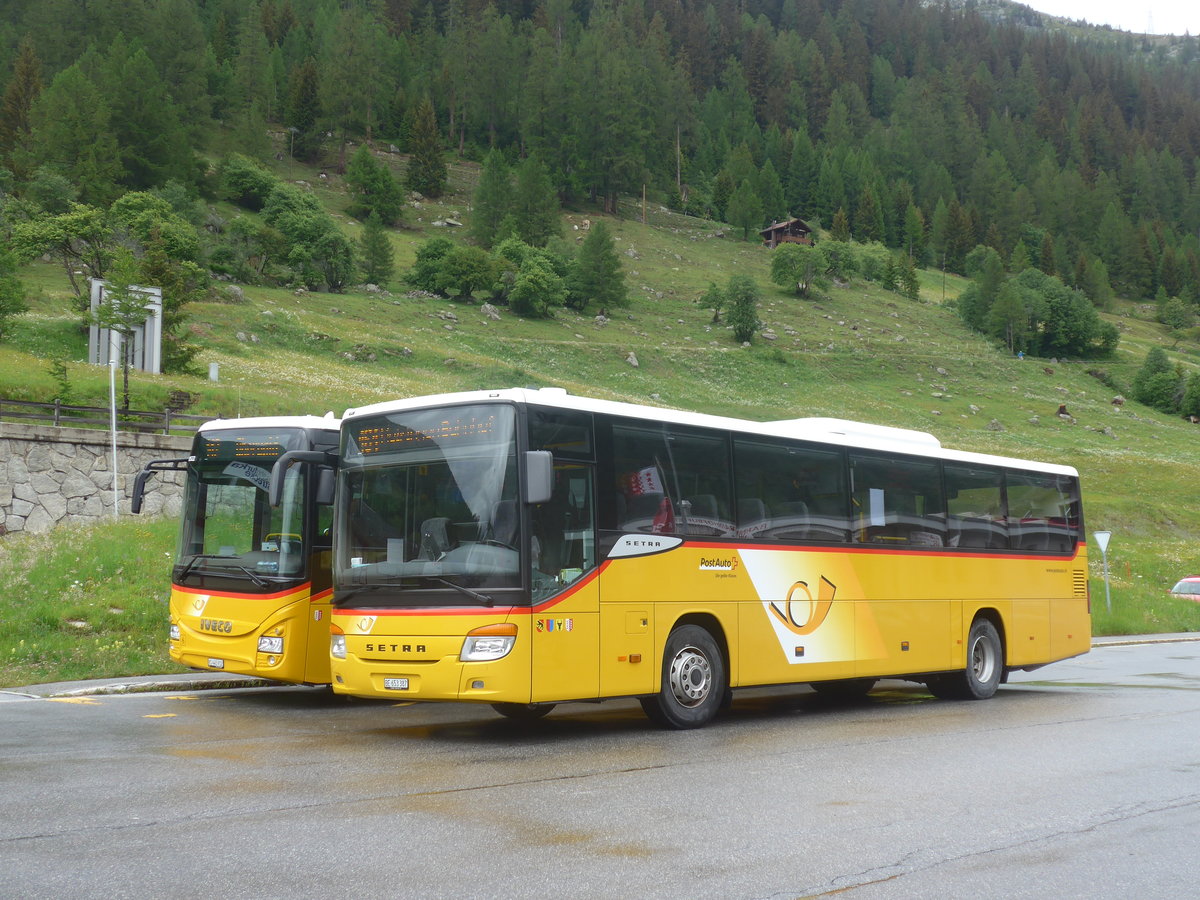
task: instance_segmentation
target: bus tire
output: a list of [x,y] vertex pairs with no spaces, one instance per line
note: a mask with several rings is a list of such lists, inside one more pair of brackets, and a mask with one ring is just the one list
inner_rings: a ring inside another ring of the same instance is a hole
[[716,642],[707,630],[697,625],[683,625],[670,632],[664,651],[659,693],[639,699],[647,717],[662,726],[675,729],[699,728],[711,721],[721,707],[727,692],[727,678],[724,658]]
[[931,678],[928,682],[929,689],[935,696],[945,699],[980,700],[992,697],[996,692],[1003,676],[1003,646],[994,624],[986,618],[978,618],[972,625],[967,642],[967,664],[962,672]]
[[534,721],[543,718],[553,709],[556,704],[549,703],[522,704],[518,703],[493,703],[492,708],[501,715],[516,721]]

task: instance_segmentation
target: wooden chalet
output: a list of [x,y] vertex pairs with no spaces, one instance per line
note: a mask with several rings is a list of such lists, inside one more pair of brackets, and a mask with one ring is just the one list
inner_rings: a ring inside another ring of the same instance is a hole
[[812,244],[812,230],[803,220],[793,218],[780,222],[774,223],[767,228],[760,231],[765,244],[771,249],[784,242],[807,244]]

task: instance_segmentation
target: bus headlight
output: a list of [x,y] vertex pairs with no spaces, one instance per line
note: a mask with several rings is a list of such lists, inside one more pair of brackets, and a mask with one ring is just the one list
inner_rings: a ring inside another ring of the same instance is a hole
[[276,636],[261,636],[258,641],[258,651],[261,652],[275,654],[283,654],[284,638]]
[[347,654],[345,634],[336,626],[331,626],[331,633],[330,652],[332,657],[338,659],[345,659]]
[[517,632],[517,625],[508,623],[503,623],[480,627],[473,630],[466,636],[460,655],[460,661],[493,661],[505,657],[512,649],[515,643]]
[[178,624],[172,623],[169,627],[169,641],[180,641],[180,628]]

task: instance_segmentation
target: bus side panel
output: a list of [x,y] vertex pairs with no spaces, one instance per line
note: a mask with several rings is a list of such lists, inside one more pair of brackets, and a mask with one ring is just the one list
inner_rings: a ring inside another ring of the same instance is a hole
[[329,629],[332,591],[327,591],[320,597],[315,597],[310,601],[307,618],[307,650],[304,681],[311,684],[327,684],[330,680],[330,634]]
[[631,603],[607,602],[602,605],[600,642],[600,691],[603,696],[614,696],[648,694],[657,690],[658,672],[655,667],[654,604],[645,601]]
[[858,573],[851,554],[797,549],[743,548],[738,552],[755,594],[751,600],[741,605],[739,685],[793,683],[854,676],[858,645],[876,646],[877,638],[873,631],[862,637],[854,598],[862,596]]
[[959,561],[918,553],[891,553],[867,551],[855,555],[862,593],[858,598],[857,620],[859,637],[856,674],[865,677],[880,677],[950,669],[953,664],[955,641],[951,628],[957,605],[954,601],[966,589],[960,580],[964,577]]
[[1042,662],[1049,658],[1050,629],[1050,600],[1018,600],[1013,602],[1011,619],[1006,622],[1007,650],[1007,664],[1011,666]]
[[727,643],[732,674],[738,672],[739,626],[736,603],[755,601],[754,586],[734,547],[684,544],[668,551],[609,560],[604,566],[600,577],[600,696],[624,696],[654,693],[659,689],[663,647],[674,624],[683,616],[692,615],[716,617],[724,634],[716,636]]
[[1091,618],[1086,597],[1079,597],[1064,601],[1059,601],[1051,605],[1050,618],[1051,629],[1049,658],[1054,660],[1067,658],[1089,652],[1091,644]]
[[600,619],[598,611],[599,585],[597,578],[592,578],[560,600],[535,608],[529,618],[529,624],[520,628],[519,637],[525,635],[532,645],[532,702],[549,702],[574,699],[595,699],[599,694],[599,671]]

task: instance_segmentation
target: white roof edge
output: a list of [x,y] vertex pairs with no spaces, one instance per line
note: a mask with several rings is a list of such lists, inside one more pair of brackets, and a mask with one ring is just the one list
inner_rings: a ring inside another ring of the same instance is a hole
[[931,433],[892,426],[879,425],[837,418],[823,417],[807,417],[766,423],[770,425],[778,425],[789,430],[794,427],[798,436],[807,436],[815,431],[848,438],[854,437],[909,442],[929,447],[942,448],[941,442]]
[[224,429],[289,427],[297,427],[338,431],[341,420],[331,412],[324,416],[306,415],[282,415],[224,419],[218,418],[202,423],[197,430],[201,432]]
[[737,430],[742,433],[799,439],[869,450],[908,453],[967,463],[1009,466],[1049,473],[1078,476],[1077,470],[1067,465],[949,449],[930,433],[836,418],[816,417],[761,422],[663,407],[648,406],[619,401],[596,399],[570,393],[561,388],[509,388],[448,393],[386,401],[346,410],[343,415],[344,422],[365,415],[442,405],[501,400],[517,403],[536,403],[568,409],[617,415],[657,422]]

